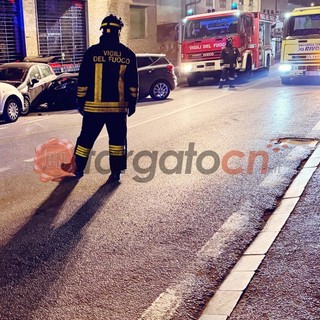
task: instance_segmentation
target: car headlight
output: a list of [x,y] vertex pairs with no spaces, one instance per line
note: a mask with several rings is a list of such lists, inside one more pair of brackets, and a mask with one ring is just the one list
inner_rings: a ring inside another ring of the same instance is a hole
[[290,72],[292,70],[292,66],[288,64],[283,64],[279,66],[279,71],[282,72]]
[[181,69],[182,73],[188,73],[192,71],[192,64],[185,64],[183,65],[182,65]]

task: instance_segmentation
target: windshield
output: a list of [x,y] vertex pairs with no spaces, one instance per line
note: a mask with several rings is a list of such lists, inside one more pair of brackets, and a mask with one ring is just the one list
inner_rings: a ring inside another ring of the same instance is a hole
[[191,20],[187,20],[184,30],[184,37],[186,40],[201,39],[205,37],[211,37],[225,35],[231,35],[237,33],[238,25],[238,17],[234,15],[229,15],[231,16],[215,17],[203,19]]
[[19,68],[7,68],[3,67],[2,69],[0,66],[0,81],[15,81],[19,82],[23,81],[26,70],[27,69]]
[[317,34],[320,35],[320,14],[311,14],[313,15],[295,16],[290,17],[287,23],[285,36],[304,36],[313,35]]

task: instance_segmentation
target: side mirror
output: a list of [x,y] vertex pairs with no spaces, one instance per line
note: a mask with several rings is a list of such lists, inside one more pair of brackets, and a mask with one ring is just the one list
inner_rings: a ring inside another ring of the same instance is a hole
[[39,80],[35,78],[33,78],[32,80],[31,78],[30,85],[32,88],[37,82],[38,84]]

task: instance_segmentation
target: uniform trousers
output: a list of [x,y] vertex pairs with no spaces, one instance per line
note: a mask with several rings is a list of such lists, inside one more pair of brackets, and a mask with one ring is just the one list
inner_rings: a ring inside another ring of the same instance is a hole
[[220,82],[221,85],[225,84],[226,80],[229,79],[231,85],[232,84],[235,79],[235,68],[233,67],[224,67],[222,71]]
[[111,172],[119,172],[126,169],[127,165],[127,113],[97,113],[85,112],[83,116],[82,127],[80,135],[77,140],[75,151],[76,171],[82,173],[85,168],[92,148],[103,127],[106,126],[107,131],[109,138],[109,161]]

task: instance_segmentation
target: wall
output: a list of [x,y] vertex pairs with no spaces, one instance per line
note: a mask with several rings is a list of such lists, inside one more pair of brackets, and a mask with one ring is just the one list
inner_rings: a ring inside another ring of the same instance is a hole
[[[122,29],[120,41],[132,48],[131,49],[136,52],[141,52],[141,50],[151,52],[157,52],[156,34],[157,26],[154,22],[156,19],[156,0],[108,0],[110,1],[102,0],[88,0],[88,23],[89,45],[91,45],[98,42],[101,34],[99,30],[101,22],[105,16],[111,13],[121,16],[124,23],[124,28]],[[137,5],[146,7],[146,20],[147,26],[145,39],[130,39],[130,5]]]
[[38,54],[38,49],[37,28],[36,13],[35,0],[23,0],[22,2],[24,18],[25,27],[26,53],[27,56],[37,56]]
[[[111,13],[121,16],[124,22],[125,26],[122,31],[121,36],[121,41],[137,52],[142,50],[152,52],[157,52],[158,48],[156,39],[157,31],[157,26],[155,22],[157,18],[156,14],[157,10],[156,5],[156,0],[87,0],[87,40],[89,46],[98,42],[101,34],[100,27],[101,22],[105,16]],[[36,0],[23,0],[23,7],[25,26],[26,46],[27,56],[34,56],[38,55],[38,36],[36,14]],[[130,5],[141,5],[147,7],[147,15],[146,19],[147,27],[145,39],[130,39]]]

